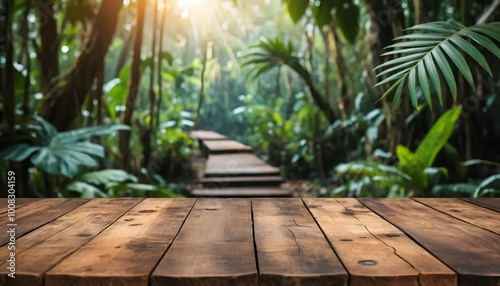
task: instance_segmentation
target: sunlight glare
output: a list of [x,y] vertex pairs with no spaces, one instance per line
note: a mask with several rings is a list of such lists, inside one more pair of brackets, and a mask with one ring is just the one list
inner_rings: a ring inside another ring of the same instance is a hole
[[181,9],[185,9],[194,8],[197,6],[199,6],[203,5],[205,1],[203,0],[177,0],[177,7]]

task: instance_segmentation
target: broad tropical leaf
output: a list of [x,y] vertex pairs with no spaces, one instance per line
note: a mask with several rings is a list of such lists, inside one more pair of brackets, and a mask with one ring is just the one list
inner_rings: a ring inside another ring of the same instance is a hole
[[409,94],[414,107],[418,107],[417,96],[417,87],[421,89],[428,104],[432,108],[431,85],[436,92],[439,100],[442,105],[442,89],[440,81],[440,75],[444,78],[455,100],[457,95],[457,87],[453,73],[452,66],[457,68],[474,90],[474,80],[470,69],[465,59],[465,55],[472,57],[477,63],[491,75],[491,69],[482,53],[472,42],[484,47],[500,59],[500,48],[491,40],[500,41],[500,22],[466,27],[452,19],[445,22],[434,22],[413,26],[407,30],[411,31],[420,30],[426,31],[405,35],[396,39],[398,42],[385,48],[395,49],[381,55],[383,56],[400,54],[403,55],[380,65],[375,69],[389,68],[379,73],[377,77],[386,76],[376,86],[391,83],[390,88],[383,94],[381,98],[385,97],[397,87],[393,105],[394,109],[400,99],[404,84],[408,81]]
[[304,14],[308,6],[309,2],[309,0],[288,0],[286,1],[287,7],[287,9],[291,18],[294,23],[297,23]]

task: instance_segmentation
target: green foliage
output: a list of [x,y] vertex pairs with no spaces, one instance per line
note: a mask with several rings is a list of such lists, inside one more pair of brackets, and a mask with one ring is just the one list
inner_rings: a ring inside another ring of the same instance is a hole
[[53,125],[38,116],[32,117],[37,121],[38,125],[31,125],[27,128],[32,131],[34,144],[23,143],[19,143],[9,147],[1,152],[0,156],[6,160],[17,161],[22,161],[31,156],[31,163],[36,167],[44,171],[49,174],[60,174],[66,177],[71,178],[78,174],[82,167],[93,167],[97,166],[99,158],[104,158],[104,147],[89,141],[91,137],[111,134],[119,130],[129,130],[129,127],[124,125],[118,125],[100,126],[76,129],[64,132],[58,132]]
[[103,170],[85,173],[76,177],[73,181],[66,185],[67,190],[78,193],[81,198],[117,197],[128,196],[135,196],[133,197],[145,196],[147,192],[155,192],[158,197],[178,197],[172,191],[171,189],[161,185],[157,186],[155,185],[138,183],[138,179],[137,177],[122,170],[116,169],[105,169]]
[[293,45],[290,40],[288,43],[283,42],[279,37],[273,38],[269,38],[262,38],[258,44],[251,46],[259,50],[248,54],[244,57],[250,58],[244,62],[242,66],[254,65],[248,73],[248,77],[253,80],[254,80],[262,74],[276,67],[283,65],[287,65],[297,72],[305,69],[300,64],[300,59],[294,55]]
[[484,56],[469,40],[473,41],[482,46],[500,58],[500,48],[490,40],[500,41],[500,23],[491,23],[467,27],[453,20],[449,20],[445,22],[435,22],[417,25],[407,29],[411,31],[422,30],[427,32],[410,34],[395,39],[400,41],[387,47],[394,49],[381,55],[384,56],[400,54],[403,55],[380,65],[376,69],[391,67],[379,73],[376,77],[387,76],[375,86],[391,83],[391,87],[384,93],[383,98],[396,88],[393,104],[393,110],[397,105],[406,82],[408,85],[411,101],[414,107],[418,107],[417,92],[417,87],[421,88],[428,104],[432,108],[431,85],[433,87],[442,106],[442,89],[440,81],[440,75],[444,77],[454,99],[457,95],[457,87],[450,63],[450,59],[462,74],[470,85],[474,88],[474,82],[472,74],[466,61],[460,50],[472,57],[477,63],[491,75],[491,70]]
[[360,13],[359,8],[354,2],[354,0],[345,0],[335,9],[334,16],[334,20],[341,35],[345,41],[350,44],[354,44],[359,31],[359,25]]
[[[403,194],[407,191],[411,190],[415,196],[430,195],[429,190],[431,186],[438,185],[443,175],[447,176],[447,170],[444,168],[432,167],[436,156],[446,143],[451,135],[455,124],[459,117],[461,112],[462,107],[456,107],[443,114],[430,129],[418,147],[414,154],[407,148],[401,145],[397,146],[396,151],[400,163],[396,166],[387,165],[380,162],[370,160],[366,161],[356,161],[338,165],[335,169],[335,175],[341,177],[349,174],[348,179],[354,179],[355,185],[359,190],[355,192],[358,195],[363,195],[363,186],[366,185],[376,188],[378,195],[383,194],[390,196],[397,194]],[[345,186],[340,189],[333,190],[334,194],[338,194],[348,190]]]
[[415,153],[413,153],[407,148],[401,145],[397,146],[396,152],[400,162],[401,170],[409,174],[414,180],[417,187],[421,189],[426,189],[428,185],[427,177],[425,171],[428,168],[432,166],[437,155],[444,146],[453,132],[454,126],[460,115],[462,107],[458,107],[448,111],[439,118],[426,135],[418,147]]
[[308,6],[309,2],[309,0],[286,0],[287,7],[288,13],[289,13],[291,18],[294,23],[297,23],[304,14]]

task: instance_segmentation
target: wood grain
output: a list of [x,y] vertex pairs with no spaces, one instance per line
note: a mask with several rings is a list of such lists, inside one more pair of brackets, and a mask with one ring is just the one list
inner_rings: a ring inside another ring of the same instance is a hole
[[456,278],[454,273],[407,237],[399,230],[363,206],[354,199],[303,199],[307,207],[313,215],[350,275],[350,285],[420,285],[456,285]]
[[[22,207],[16,210],[16,215],[15,217],[17,226],[16,229],[16,238],[45,224],[59,217],[81,205],[89,201],[88,199],[72,199],[55,198],[51,199],[45,199],[36,201],[29,204],[28,207]],[[0,246],[2,246],[8,242],[9,242],[9,234],[5,232],[0,232]],[[5,226],[9,223],[7,214],[3,214],[0,220],[0,224]]]
[[[41,200],[38,198],[16,198],[15,201],[15,207],[16,209],[27,205],[38,200]],[[0,198],[0,215],[6,213],[8,210],[8,199],[6,198]]]
[[230,188],[216,188],[196,189],[191,191],[191,196],[202,197],[289,197],[293,195],[293,192],[290,190],[277,187],[232,187]]
[[347,285],[347,274],[337,257],[309,212],[305,207],[301,199],[252,199],[252,205],[255,239],[260,277],[259,281],[260,285]]
[[243,144],[237,141],[231,140],[207,140],[203,142],[205,148],[208,152],[208,154],[217,154],[245,152],[252,152],[252,147]]
[[459,285],[500,285],[500,237],[489,231],[477,227],[449,216],[410,199],[361,199],[362,203],[393,224],[401,229],[448,266],[458,273],[458,279]]
[[196,140],[226,140],[230,138],[226,136],[216,132],[207,130],[194,130],[189,133],[190,138]]
[[500,213],[477,205],[472,204],[462,200],[454,198],[421,198],[415,200],[432,208],[469,223],[494,232],[500,235]]
[[271,166],[259,158],[252,154],[244,154],[232,154],[214,155],[210,155],[207,161],[205,175],[207,177],[236,176],[277,176],[280,172],[279,168]]
[[258,278],[253,240],[251,209],[251,203],[249,199],[199,199],[172,245],[166,254],[152,274],[152,285],[257,285]]
[[[68,213],[64,216],[30,233],[19,239],[16,250],[16,278],[12,279],[8,278],[7,262],[0,266],[0,285],[17,285],[21,286],[26,285],[43,285],[44,274],[68,255],[75,251],[91,240],[124,213],[142,200],[140,199],[93,199],[93,200],[74,210]],[[1,250],[7,250],[5,246]]]
[[194,199],[146,199],[129,211],[94,239],[56,266],[46,274],[46,285],[148,285],[149,276],[156,264],[161,258],[178,232],[187,215],[191,209],[195,201]]
[[468,202],[485,207],[500,212],[500,198],[463,198],[462,200],[468,201]]

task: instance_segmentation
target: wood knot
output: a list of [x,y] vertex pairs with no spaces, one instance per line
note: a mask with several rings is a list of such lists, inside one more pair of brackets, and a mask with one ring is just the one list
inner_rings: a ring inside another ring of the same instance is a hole
[[362,260],[358,261],[359,264],[368,266],[372,266],[377,264],[378,263],[374,260]]

